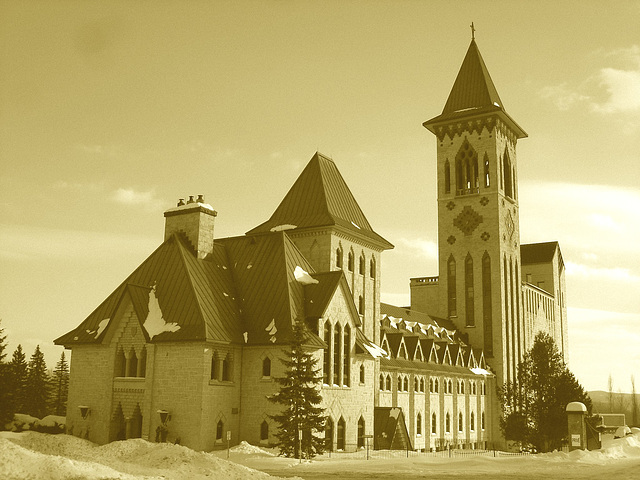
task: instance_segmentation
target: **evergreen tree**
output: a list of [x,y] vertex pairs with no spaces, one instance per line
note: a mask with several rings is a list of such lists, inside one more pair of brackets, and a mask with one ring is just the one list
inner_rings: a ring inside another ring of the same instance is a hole
[[69,379],[69,367],[63,351],[59,360],[56,365],[51,379],[52,405],[52,410],[55,415],[65,416],[66,414]]
[[14,403],[15,414],[25,412],[25,410],[27,399],[27,392],[26,388],[27,382],[28,366],[25,355],[20,344],[19,344],[14,353],[10,363],[11,379],[11,387]]
[[0,429],[3,429],[5,425],[13,419],[14,409],[12,403],[13,403],[13,399],[11,395],[11,389],[5,387],[10,385],[11,381],[11,374],[9,365],[4,362],[6,355],[6,335],[4,335],[4,330],[1,325],[1,318],[0,320],[0,386],[2,386],[0,389]]
[[26,386],[27,400],[25,405],[27,414],[40,418],[46,417],[49,395],[49,377],[44,357],[38,345],[35,350],[28,364],[28,369]]
[[506,383],[500,390],[503,412],[500,424],[503,433],[507,439],[514,440],[533,445],[539,451],[547,451],[561,447],[562,440],[567,436],[566,404],[575,401],[584,403],[590,414],[592,407],[591,399],[564,363],[552,338],[546,334],[541,332],[536,335],[533,346],[525,355],[518,369],[517,380],[513,383]]
[[[294,325],[292,344],[290,349],[284,351],[285,358],[280,360],[285,367],[285,376],[275,379],[280,386],[279,392],[269,397],[269,401],[285,406],[281,414],[271,416],[279,425],[279,431],[276,435],[279,441],[280,455],[298,458],[305,456],[312,459],[316,454],[321,454],[324,450],[324,438],[318,437],[315,433],[323,430],[325,418],[323,408],[318,407],[322,399],[320,392],[319,385],[322,378],[317,367],[318,360],[304,349],[305,329],[303,322],[299,321]],[[299,446],[299,431],[302,431],[301,452]]]

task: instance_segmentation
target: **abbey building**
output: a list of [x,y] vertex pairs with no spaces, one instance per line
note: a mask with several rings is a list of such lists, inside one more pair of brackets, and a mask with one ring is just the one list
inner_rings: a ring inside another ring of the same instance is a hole
[[291,337],[293,322],[303,320],[307,331],[307,347],[317,358],[323,374],[321,389],[327,420],[324,434],[329,450],[361,449],[370,435],[375,449],[483,448],[498,440],[499,411],[495,386],[515,376],[517,363],[539,329],[552,333],[566,357],[567,336],[563,262],[557,242],[520,245],[516,143],[527,135],[507,113],[473,40],[442,113],[423,125],[437,137],[439,276],[411,279],[411,306],[396,307],[379,302],[382,253],[394,247],[370,225],[332,159],[316,153],[269,219],[240,237],[218,238],[213,234],[217,212],[201,197],[191,197],[165,212],[165,234],[163,243],[76,328],[55,341],[72,351],[67,420],[68,432],[101,443],[126,438],[177,441],[194,449],[208,450],[245,440],[255,444],[273,444],[277,427],[271,419],[277,407],[265,398],[278,390],[274,378],[284,373],[279,360]]

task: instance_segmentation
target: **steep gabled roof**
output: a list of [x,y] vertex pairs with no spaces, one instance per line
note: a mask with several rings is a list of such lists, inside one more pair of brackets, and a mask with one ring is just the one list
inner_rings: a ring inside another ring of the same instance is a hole
[[499,95],[478,48],[476,42],[472,40],[441,115],[422,123],[427,128],[433,132],[432,126],[439,123],[457,120],[472,116],[496,113],[511,126],[519,138],[528,136],[506,112]]
[[334,226],[339,226],[359,236],[363,236],[373,241],[386,250],[394,246],[373,231],[371,226],[360,208],[335,164],[331,159],[316,152],[269,220],[249,231],[247,235],[267,232],[281,228],[294,229]]
[[125,293],[130,296],[136,313],[143,325],[149,311],[149,302],[153,291],[165,322],[177,324],[180,328],[174,332],[164,332],[154,336],[153,341],[168,341],[205,340],[225,342],[238,342],[241,338],[239,316],[231,277],[227,274],[226,257],[223,250],[216,248],[208,260],[198,260],[180,235],[172,235],[153,253],[75,329],[55,340],[56,344],[67,346],[80,343],[98,343],[103,335],[97,335],[102,321],[108,320],[108,329],[111,325],[111,320]]

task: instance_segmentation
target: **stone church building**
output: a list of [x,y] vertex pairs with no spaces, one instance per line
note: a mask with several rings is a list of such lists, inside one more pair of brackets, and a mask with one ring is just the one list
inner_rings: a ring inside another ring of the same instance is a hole
[[274,444],[277,425],[269,418],[279,408],[265,398],[278,390],[274,378],[283,375],[282,352],[290,340],[294,321],[306,324],[308,349],[317,357],[323,378],[321,389],[327,420],[324,434],[330,450],[352,450],[363,447],[369,435],[376,449],[483,448],[499,439],[496,385],[514,377],[517,364],[539,329],[552,334],[566,359],[567,339],[564,263],[557,242],[521,246],[519,232],[516,142],[527,134],[507,113],[473,39],[441,115],[423,123],[437,138],[439,276],[410,279],[411,305],[400,307],[380,303],[381,254],[394,246],[373,230],[332,159],[316,153],[269,219],[240,237],[218,238],[214,235],[215,210],[200,195],[165,211],[165,241],[76,328],[54,341],[72,351],[67,420],[68,432],[101,443],[127,438],[175,441],[202,451],[246,441],[255,444]]

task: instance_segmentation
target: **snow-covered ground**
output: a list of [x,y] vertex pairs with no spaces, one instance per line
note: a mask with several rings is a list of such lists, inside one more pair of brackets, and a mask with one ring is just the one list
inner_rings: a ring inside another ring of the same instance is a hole
[[226,450],[213,453],[196,452],[180,445],[150,443],[140,439],[117,442],[102,446],[67,435],[52,435],[33,432],[13,433],[0,431],[0,478],[4,480],[43,479],[61,480],[82,479],[122,479],[131,480],[154,479],[196,480],[201,479],[271,479],[265,472],[285,477],[297,477],[306,479],[341,478],[357,479],[468,478],[497,479],[598,479],[602,478],[620,480],[640,478],[640,433],[616,440],[606,449],[591,452],[577,451],[514,457],[506,456],[480,456],[445,458],[422,455],[408,458],[401,453],[385,455],[366,460],[364,454],[357,458],[342,455],[322,456],[313,461],[300,463],[296,460],[276,456],[274,450],[264,449],[243,443],[231,449],[228,462]]

